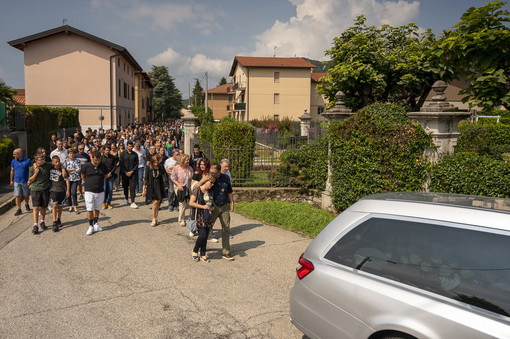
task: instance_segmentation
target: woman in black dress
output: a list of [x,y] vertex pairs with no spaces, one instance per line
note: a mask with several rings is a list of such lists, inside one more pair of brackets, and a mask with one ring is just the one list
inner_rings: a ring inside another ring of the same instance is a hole
[[166,187],[168,183],[168,180],[166,172],[160,162],[159,155],[150,158],[149,167],[145,174],[143,189],[142,195],[152,201],[152,212],[153,216],[152,219],[151,226],[155,226],[159,223],[157,219],[161,200],[165,197]]

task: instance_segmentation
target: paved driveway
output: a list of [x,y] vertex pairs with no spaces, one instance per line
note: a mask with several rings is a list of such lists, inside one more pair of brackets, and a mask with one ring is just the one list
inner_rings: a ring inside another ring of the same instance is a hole
[[[202,338],[301,338],[302,334],[289,322],[288,295],[294,281],[297,260],[311,240],[233,213],[231,253],[237,258],[232,263],[221,258],[221,244],[208,243],[210,263],[192,262],[191,251],[195,238],[189,238],[187,230],[177,225],[177,212],[167,212],[165,204],[159,218],[164,222],[159,227],[150,227],[151,208],[145,205],[137,210],[118,205],[121,196],[116,192],[113,210],[101,211],[100,224],[105,231],[89,236],[84,235],[87,228],[85,212],[78,215],[64,211],[62,220],[65,227],[57,234],[50,230],[35,236],[31,234],[31,213],[14,218],[12,210],[0,217],[0,337],[21,338],[45,337]],[[51,217],[46,217],[47,224],[51,224]]]

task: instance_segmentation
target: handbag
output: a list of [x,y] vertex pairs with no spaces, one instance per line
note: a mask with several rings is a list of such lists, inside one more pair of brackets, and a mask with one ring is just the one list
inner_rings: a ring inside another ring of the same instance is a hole
[[183,191],[179,190],[176,191],[176,195],[179,202],[183,202],[189,198],[189,194],[188,187],[186,186],[182,187],[184,188]]
[[196,224],[196,219],[198,212],[197,210],[195,213],[195,220],[191,219],[191,217],[188,217],[188,218],[185,223],[186,223],[186,227],[188,228],[190,232],[194,233],[198,231],[198,228]]

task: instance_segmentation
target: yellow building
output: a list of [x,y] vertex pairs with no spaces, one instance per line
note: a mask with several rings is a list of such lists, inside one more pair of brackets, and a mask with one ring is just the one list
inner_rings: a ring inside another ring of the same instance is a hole
[[232,80],[231,94],[233,98],[227,113],[239,121],[248,121],[268,117],[281,119],[287,117],[296,121],[306,110],[310,113],[312,92],[311,77],[311,69],[317,67],[301,58],[253,57],[236,56],[233,62],[230,73]]
[[143,71],[141,72],[135,72],[135,119],[136,123],[145,123],[153,119],[152,110],[152,101],[153,85],[149,74]]
[[106,128],[115,128],[135,122],[135,74],[143,70],[126,48],[67,25],[59,27],[7,42],[12,46],[24,52],[24,65],[26,100],[26,105],[39,105],[55,107],[68,106],[78,108],[80,112],[80,123],[83,129],[89,128],[98,129],[102,126]]
[[[220,120],[228,115],[229,106],[232,102],[233,97],[230,93],[230,88],[233,84],[224,84],[208,90],[208,107],[212,110],[213,114],[213,118],[216,120]],[[205,90],[203,93],[205,94]]]

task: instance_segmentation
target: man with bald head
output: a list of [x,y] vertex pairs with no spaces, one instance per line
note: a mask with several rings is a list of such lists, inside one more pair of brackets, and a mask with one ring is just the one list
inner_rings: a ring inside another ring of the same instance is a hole
[[21,204],[22,199],[26,200],[25,201],[25,206],[27,211],[30,211],[29,202],[29,197],[30,195],[27,182],[28,180],[29,169],[32,165],[31,160],[24,156],[21,148],[18,148],[13,151],[13,158],[14,158],[11,162],[10,185],[14,187],[14,195],[16,199],[16,203],[17,209],[15,216],[22,215]]

